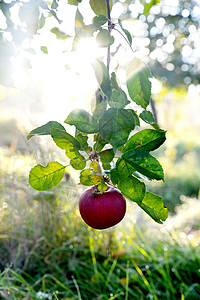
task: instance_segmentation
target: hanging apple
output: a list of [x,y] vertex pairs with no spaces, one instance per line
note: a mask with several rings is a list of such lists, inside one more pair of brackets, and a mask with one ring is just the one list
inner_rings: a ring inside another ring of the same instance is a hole
[[79,207],[80,213],[82,217],[86,224],[95,229],[105,229],[115,225],[120,222],[123,218],[125,214],[126,210],[126,202],[124,197],[119,190],[111,186],[108,186],[107,190],[102,193],[102,194],[97,190],[95,186],[92,186],[85,191],[81,196],[79,202]]

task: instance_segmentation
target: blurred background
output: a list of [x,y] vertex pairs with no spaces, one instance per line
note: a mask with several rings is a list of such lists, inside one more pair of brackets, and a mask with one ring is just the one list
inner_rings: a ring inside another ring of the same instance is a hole
[[[51,120],[63,123],[70,111],[75,108],[83,108],[92,112],[95,92],[98,86],[90,64],[92,58],[106,59],[106,49],[98,48],[93,38],[89,38],[81,40],[76,51],[71,51],[74,33],[74,21],[77,9],[76,0],[42,1],[0,1],[0,271],[0,299],[182,299],[200,299],[200,204],[199,199],[200,177],[200,74],[200,0],[178,0],[132,1],[128,0],[114,1],[111,14],[113,22],[120,18],[125,29],[129,30],[133,38],[132,50],[116,29],[112,33],[116,40],[111,49],[112,59],[110,68],[116,72],[120,83],[125,89],[126,71],[129,63],[135,56],[150,66],[153,75],[152,84],[152,97],[155,108],[154,112],[160,127],[167,130],[167,140],[164,145],[155,151],[155,155],[161,163],[165,171],[165,183],[150,182],[147,189],[162,196],[169,211],[169,219],[161,226],[154,222],[133,203],[128,202],[127,214],[120,224],[110,229],[101,231],[92,230],[81,220],[78,209],[78,199],[85,188],[79,185],[78,174],[69,168],[62,183],[48,192],[36,192],[28,185],[28,171],[36,164],[46,165],[50,160],[57,160],[66,164],[67,159],[61,150],[54,146],[50,137],[36,137],[27,142],[26,137],[30,130]],[[84,0],[78,6],[86,24],[90,24],[95,15],[91,9],[88,1]],[[67,127],[68,132],[73,133],[73,128]],[[132,106],[139,111],[139,107]],[[143,122],[143,128],[147,128]]]

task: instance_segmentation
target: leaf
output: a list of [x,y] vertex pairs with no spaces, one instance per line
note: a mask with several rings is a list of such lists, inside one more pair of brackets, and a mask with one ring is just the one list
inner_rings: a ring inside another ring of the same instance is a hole
[[102,163],[103,169],[106,170],[111,170],[111,166],[110,163]]
[[116,163],[116,167],[118,171],[118,174],[120,174],[120,176],[127,177],[132,175],[135,170],[133,166],[129,164],[121,158],[119,158]]
[[93,174],[89,175],[91,181],[93,185],[97,185],[100,184],[103,179],[103,175],[102,175]]
[[104,139],[110,143],[113,147],[114,148],[114,152],[127,141],[130,131],[135,128],[135,123],[131,113],[125,109],[109,108],[99,120],[99,132],[103,139]]
[[29,174],[29,182],[32,188],[37,189],[35,190],[43,191],[48,190],[55,186],[61,181],[64,176],[65,170],[65,166],[57,162],[49,162],[47,166],[45,167],[41,165],[37,165],[31,169],[30,173]]
[[153,115],[150,111],[143,111],[143,112],[139,114],[141,115],[139,115],[142,120],[147,123],[151,125],[157,130],[163,131],[161,130],[163,129],[160,129],[159,125],[156,123]]
[[108,102],[111,107],[118,108],[124,108],[126,105],[130,103],[130,102],[127,98],[126,93],[120,88],[116,89],[113,89],[112,93],[112,97]]
[[78,4],[82,2],[82,0],[68,0],[68,4],[78,6]]
[[162,224],[164,222],[161,222],[166,220],[168,216],[168,212],[167,208],[164,207],[162,198],[159,196],[149,192],[146,192],[144,199],[143,198],[142,203],[138,203],[139,206],[153,219],[158,223]]
[[86,161],[85,159],[82,155],[78,154],[80,155],[76,158],[71,159],[70,161],[70,165],[76,170],[81,170],[85,168],[86,166]]
[[125,197],[132,201],[139,203],[141,202],[145,195],[145,185],[144,183],[139,181],[138,179],[131,175],[127,176],[121,176],[120,172],[119,175],[119,180],[118,187],[119,189]]
[[[107,16],[107,7],[106,0],[90,0],[90,5],[92,9],[96,15],[102,15]],[[112,7],[112,2],[111,0],[109,1],[110,5],[110,10]]]
[[95,151],[100,152],[104,147],[107,143],[107,141],[105,141],[98,133],[95,137],[95,141],[96,141],[93,147]]
[[50,129],[53,128],[57,128],[65,131],[65,129],[61,124],[56,121],[50,121],[44,125],[41,126],[31,131],[27,137],[28,141],[31,137],[35,136],[40,135],[50,135]]
[[136,150],[142,150],[147,152],[152,151],[158,148],[163,144],[166,139],[165,134],[166,136],[166,132],[163,131],[161,132],[151,129],[144,129],[133,135],[127,142],[124,148],[123,147],[123,152]]
[[126,109],[131,112],[133,117],[135,121],[135,125],[138,126],[140,126],[140,122],[139,118],[137,114],[134,110],[130,109]]
[[96,37],[96,41],[99,47],[110,47],[114,42],[114,37],[110,35],[110,32],[106,29],[101,29],[97,35]]
[[99,170],[99,165],[97,161],[92,161],[89,168],[95,173],[97,173]]
[[80,109],[76,109],[69,113],[69,114],[67,118],[64,122],[70,125],[74,125],[75,126],[77,130],[81,131],[81,132],[89,134],[98,132],[98,124],[95,118],[90,115],[87,111]]
[[88,142],[88,136],[83,134],[84,133],[82,133],[78,131],[76,131],[76,135],[75,135],[77,140],[78,140],[80,144],[82,149],[86,151],[90,151],[91,147],[89,147],[87,140]]
[[44,54],[48,54],[48,50],[46,46],[41,46],[40,48],[41,50]]
[[142,64],[141,60],[134,58],[129,65],[127,73],[127,86],[129,94],[132,100],[138,105],[139,105],[145,109],[149,105],[151,94],[151,82],[149,81],[149,77],[152,77],[150,70],[146,65]]
[[140,150],[136,150],[132,151],[133,150],[126,152],[122,155],[122,159],[123,159],[128,163],[134,167],[138,172],[148,177],[149,178],[159,180],[164,180],[164,175],[162,167],[155,157],[154,157],[147,152]]
[[82,27],[83,28],[85,24],[84,25],[83,17],[78,8],[77,9],[75,17],[75,32],[76,34],[82,31]]
[[93,117],[98,120],[104,113],[106,111],[107,105],[107,101],[106,103],[105,99],[101,99],[103,100],[100,102],[96,102],[95,110],[93,112]]
[[112,92],[110,80],[109,73],[104,63],[97,59],[92,63],[92,64],[95,74],[98,83],[102,91],[108,99],[110,99]]
[[49,31],[56,35],[57,38],[60,39],[64,40],[70,38],[71,36],[66,34],[66,33],[60,30],[56,27],[54,27]]
[[73,136],[69,134],[65,131],[58,129],[52,128],[50,131],[50,133],[53,139],[57,146],[61,148],[62,149],[66,149],[64,150],[69,151],[77,149],[77,150],[81,148],[81,146],[78,140],[73,137]]
[[111,162],[113,160],[114,154],[113,149],[107,149],[103,151],[102,151],[99,153],[98,154],[100,157],[101,162],[106,164]]
[[125,34],[128,41],[131,46],[132,44],[132,37],[129,31],[123,28],[122,23],[123,22],[119,19],[118,18],[118,22],[122,30]]
[[98,190],[99,190],[101,194],[105,191],[106,191],[108,187],[105,182],[104,179],[103,179],[99,185],[98,183]]
[[57,9],[58,5],[57,1],[55,0],[53,0],[51,6],[52,9]]
[[93,24],[99,27],[100,27],[106,23],[107,21],[107,17],[103,15],[98,15],[100,16],[96,16],[94,17],[92,23],[93,21]]
[[83,169],[85,170],[81,171],[80,176],[80,183],[83,185],[89,186],[93,185],[89,176],[91,174],[91,170],[89,169]]
[[119,178],[119,173],[117,168],[113,168],[110,172],[109,175],[110,173],[110,178],[113,184],[114,185],[118,184]]

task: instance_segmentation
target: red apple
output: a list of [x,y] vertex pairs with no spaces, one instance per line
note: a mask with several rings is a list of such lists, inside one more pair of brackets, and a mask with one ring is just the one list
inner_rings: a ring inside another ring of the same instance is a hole
[[81,196],[79,202],[79,207],[80,213],[84,221],[91,227],[95,229],[105,229],[115,225],[120,222],[123,218],[125,214],[126,210],[126,202],[124,197],[119,190],[113,187],[109,186],[107,190],[101,194],[98,190],[95,194],[95,186],[94,186],[87,189]]

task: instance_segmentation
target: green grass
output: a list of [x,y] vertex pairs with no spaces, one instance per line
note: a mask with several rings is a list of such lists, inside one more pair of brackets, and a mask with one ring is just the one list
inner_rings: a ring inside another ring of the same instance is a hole
[[[66,299],[108,300],[151,299],[155,300],[200,299],[200,254],[199,219],[200,207],[197,200],[188,199],[183,210],[179,209],[177,216],[170,218],[166,225],[156,225],[132,203],[128,202],[127,215],[121,223],[112,229],[100,231],[90,229],[81,220],[78,209],[78,199],[83,187],[78,186],[71,180],[65,180],[57,187],[47,193],[34,191],[28,186],[27,175],[34,158],[27,154],[23,155],[15,153],[11,155],[9,151],[1,150],[0,155],[2,163],[0,167],[0,264],[0,299],[29,300],[34,299]],[[170,224],[177,224],[176,228]]]

